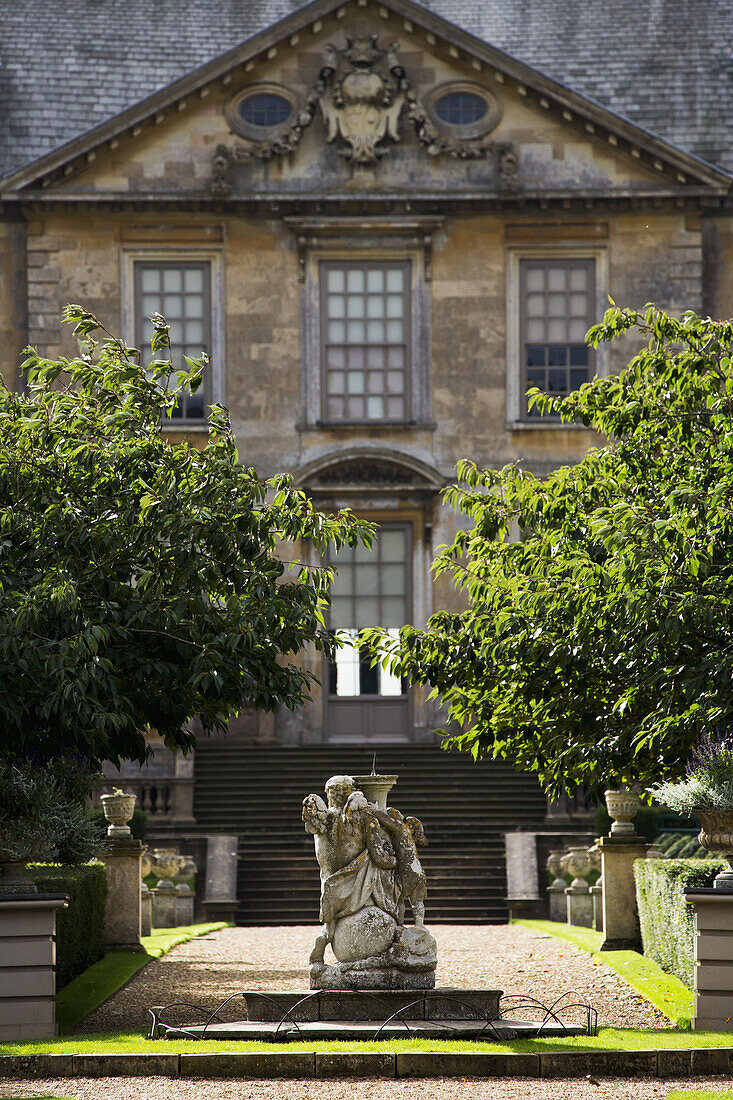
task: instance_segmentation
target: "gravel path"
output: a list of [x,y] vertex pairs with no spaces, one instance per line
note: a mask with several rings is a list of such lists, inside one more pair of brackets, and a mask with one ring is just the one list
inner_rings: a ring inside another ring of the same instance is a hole
[[733,1087],[733,1081],[722,1077],[685,1079],[680,1081],[647,1079],[625,1080],[601,1078],[597,1087],[584,1080],[492,1079],[488,1080],[466,1079],[381,1082],[373,1080],[345,1081],[282,1081],[182,1080],[128,1077],[109,1079],[67,1079],[26,1082],[0,1081],[0,1098],[14,1098],[47,1096],[72,1097],[76,1100],[242,1100],[342,1100],[352,1093],[363,1100],[510,1100],[592,1100],[596,1097],[606,1100],[662,1100],[674,1089],[705,1089],[718,1092]]
[[[308,989],[307,959],[316,933],[315,927],[228,928],[179,946],[144,968],[128,985],[86,1018],[79,1030],[86,1032],[122,1031],[148,1026],[148,1006],[187,1001],[212,1010],[229,995],[243,989]],[[568,943],[519,926],[438,926],[431,929],[438,942],[437,986],[498,988],[506,992],[529,994],[548,1005],[567,990],[575,990],[596,1007],[601,1026],[634,1027],[671,1027],[665,1018],[610,969]]]

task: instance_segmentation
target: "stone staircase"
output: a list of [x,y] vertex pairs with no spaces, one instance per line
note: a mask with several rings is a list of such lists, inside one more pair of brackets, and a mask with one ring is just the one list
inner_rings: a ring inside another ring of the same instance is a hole
[[[373,746],[267,746],[217,739],[200,740],[196,751],[194,809],[199,830],[235,833],[239,836],[238,923],[264,925],[315,924],[318,912],[319,882],[312,837],[304,832],[300,815],[304,794],[323,791],[324,782],[332,773],[363,774],[371,771]],[[501,923],[507,920],[504,848],[504,832],[520,827],[542,827],[546,802],[534,779],[498,762],[475,762],[464,754],[445,752],[434,746],[409,745],[377,746],[377,771],[400,776],[388,801],[422,820],[430,844],[420,852],[428,878],[427,921],[434,923]]]

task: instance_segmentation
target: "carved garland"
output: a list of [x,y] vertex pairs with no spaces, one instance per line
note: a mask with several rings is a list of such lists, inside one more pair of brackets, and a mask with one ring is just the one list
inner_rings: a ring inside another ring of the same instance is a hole
[[391,43],[385,51],[379,48],[376,33],[371,35],[348,37],[344,50],[328,45],[326,61],[306,98],[306,105],[290,128],[277,137],[231,148],[223,144],[217,146],[212,163],[213,175],[211,190],[213,196],[225,200],[231,193],[230,169],[233,162],[255,159],[266,160],[295,152],[320,106],[328,131],[327,140],[332,143],[339,135],[347,145],[338,152],[352,163],[374,163],[388,151],[381,143],[387,137],[399,141],[398,123],[404,107],[420,142],[431,156],[447,156],[460,159],[480,159],[492,154],[497,158],[500,190],[508,193],[517,189],[518,155],[511,143],[461,138],[441,134],[433,124],[419,95],[396,56],[398,43]]

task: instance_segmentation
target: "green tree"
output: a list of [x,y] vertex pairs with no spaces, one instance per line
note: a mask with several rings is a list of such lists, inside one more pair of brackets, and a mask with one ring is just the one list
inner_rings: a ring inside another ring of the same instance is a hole
[[[404,628],[390,658],[413,683],[430,684],[456,726],[449,743],[473,754],[503,756],[536,773],[547,790],[557,792],[583,782],[594,784],[677,778],[699,735],[717,727],[728,729],[733,718],[733,325],[687,314],[679,321],[651,305],[642,313],[612,307],[587,336],[592,346],[634,332],[645,345],[619,377],[598,378],[560,401],[531,391],[531,405],[594,428],[608,440],[577,463],[541,478],[513,466],[490,472],[465,461],[459,465],[460,484],[446,491],[446,499],[472,522],[435,560],[435,573],[447,574],[468,605],[462,613],[437,612],[424,630]],[[507,541],[516,523],[523,534],[522,541]]]
[[159,426],[183,387],[196,388],[206,363],[188,359],[188,372],[171,371],[169,330],[161,316],[154,317],[153,364],[144,370],[138,352],[112,336],[82,307],[68,306],[65,315],[79,341],[79,357],[47,361],[28,348],[25,393],[0,387],[0,743],[5,755],[37,765],[64,755],[95,767],[101,760],[145,759],[145,728],[157,729],[171,749],[185,749],[195,742],[190,721],[198,716],[205,730],[224,730],[230,716],[245,704],[270,710],[281,704],[295,708],[307,698],[312,680],[294,657],[308,642],[327,649],[333,644],[322,627],[330,571],[286,560],[291,545],[306,539],[318,550],[369,539],[371,527],[348,514],[320,515],[286,475],[264,480],[239,462],[226,408],[212,406],[206,447],[165,443]]

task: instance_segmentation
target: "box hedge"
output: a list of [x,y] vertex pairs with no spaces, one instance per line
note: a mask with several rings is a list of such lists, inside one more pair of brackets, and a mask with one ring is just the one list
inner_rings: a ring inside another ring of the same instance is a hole
[[104,953],[103,936],[107,887],[105,864],[93,862],[78,866],[69,866],[53,864],[31,864],[28,869],[41,893],[66,893],[69,897],[68,908],[57,911],[56,987],[57,992],[91,965],[101,959]]
[[635,861],[634,868],[639,915],[644,955],[650,958],[666,971],[676,976],[691,989],[694,984],[694,932],[692,907],[685,902],[683,891],[688,888],[712,887],[715,876],[729,865],[723,858],[691,859],[671,859],[646,859]]

